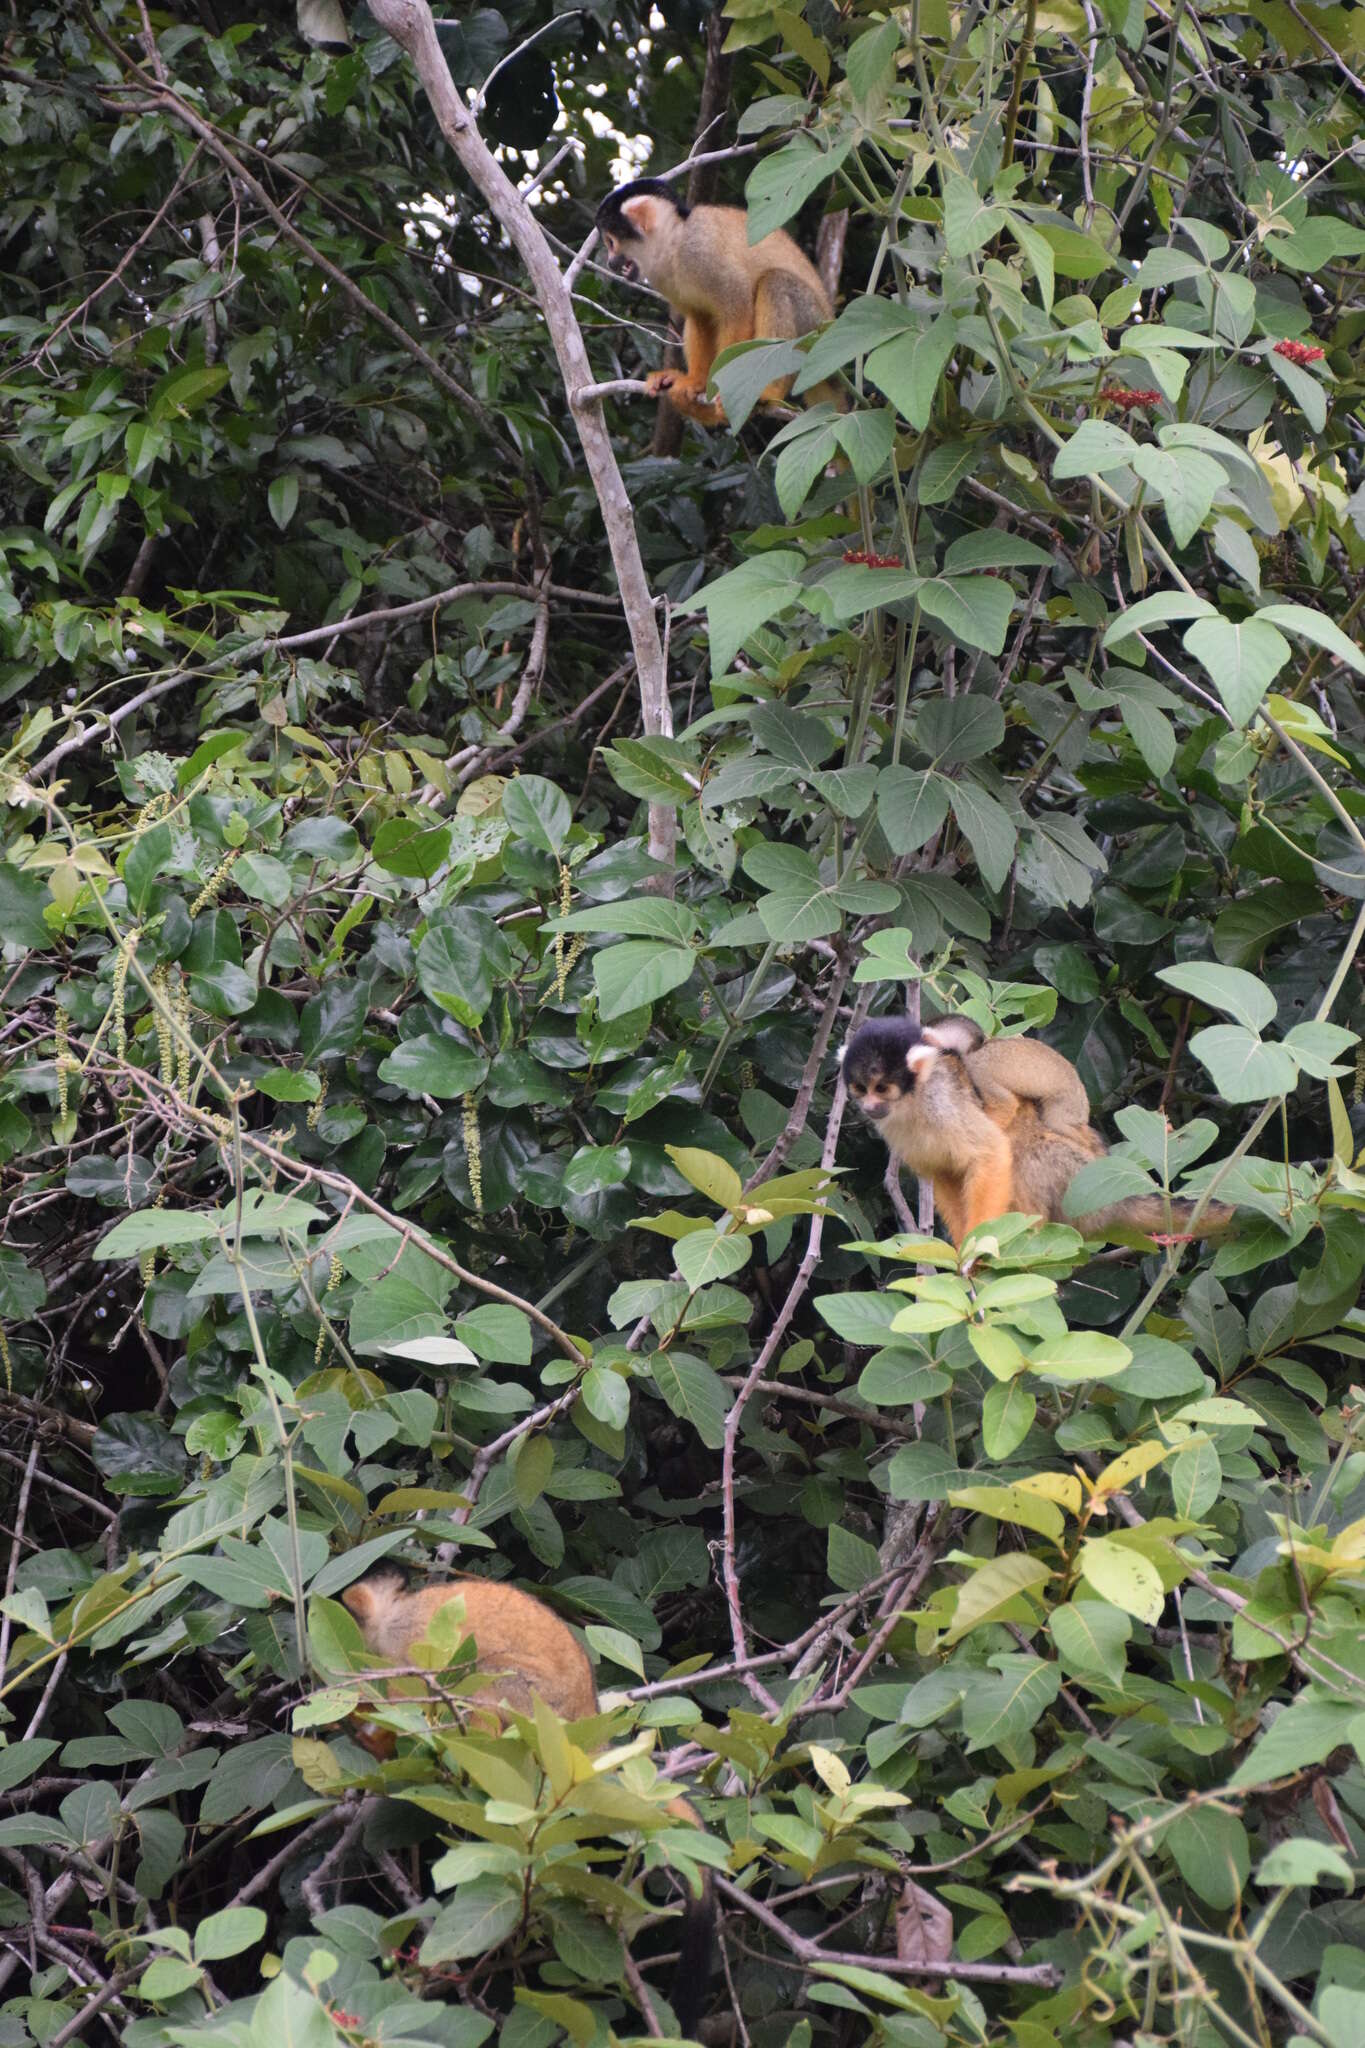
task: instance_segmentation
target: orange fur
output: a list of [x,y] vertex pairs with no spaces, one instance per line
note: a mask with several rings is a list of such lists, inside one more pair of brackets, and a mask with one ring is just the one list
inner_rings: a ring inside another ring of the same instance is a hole
[[375,1573],[351,1586],[340,1597],[359,1624],[367,1648],[389,1665],[408,1663],[413,1647],[426,1633],[437,1609],[455,1599],[463,1602],[465,1631],[476,1643],[475,1671],[493,1681],[479,1697],[529,1715],[538,1695],[564,1720],[584,1719],[597,1711],[596,1689],[590,1659],[567,1625],[543,1602],[517,1588],[469,1576],[409,1591],[396,1573]]

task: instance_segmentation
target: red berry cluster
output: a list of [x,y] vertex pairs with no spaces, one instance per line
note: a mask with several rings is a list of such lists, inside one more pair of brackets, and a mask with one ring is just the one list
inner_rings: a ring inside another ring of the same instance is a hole
[[1296,340],[1282,339],[1274,344],[1273,352],[1279,356],[1301,366],[1324,358],[1326,351],[1322,346],[1310,345]]
[[1156,389],[1132,388],[1115,385],[1105,385],[1099,393],[1100,399],[1114,405],[1125,412],[1140,408],[1150,408],[1160,403],[1163,395]]
[[903,567],[902,557],[892,555],[885,556],[862,550],[850,550],[844,552],[842,559],[846,565],[862,565],[880,569],[898,569]]

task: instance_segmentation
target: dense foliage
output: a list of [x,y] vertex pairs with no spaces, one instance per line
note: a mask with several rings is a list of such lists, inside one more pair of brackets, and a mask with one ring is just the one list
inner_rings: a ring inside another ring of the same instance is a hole
[[[637,657],[539,308],[498,218],[455,168],[416,70],[367,13],[277,0],[10,0],[0,50],[0,688],[5,836],[0,874],[0,1418],[9,1563],[0,1610],[0,2043],[95,2041],[540,2047],[665,2033],[680,1900],[714,1870],[722,1947],[701,2030],[707,2041],[1095,2048],[1365,2040],[1365,1436],[1359,947],[1365,923],[1364,502],[1365,11],[1309,0],[783,7],[480,6],[441,25],[443,56],[565,265],[617,177],[719,149],[718,192],[842,259],[839,318],[809,349],[757,344],[718,372],[734,432],[689,429],[674,460],[630,391],[603,398],[667,647],[673,736],[642,725]],[[877,1140],[847,1119],[831,1051],[856,1018],[907,1002],[1045,1034],[1078,1064],[1114,1151],[1086,1172],[1088,1203],[1169,1185],[1239,1206],[1222,1244],[1109,1247],[1009,1218],[968,1246],[894,1237]],[[385,1555],[516,1579],[582,1630],[603,1713],[569,1735],[546,1713],[495,1737],[434,1713],[376,1697],[339,1592]],[[575,303],[603,383],[656,363],[663,309],[585,265]],[[782,365],[844,384],[848,409],[746,417]],[[382,1764],[353,1739],[361,1700],[402,1739]],[[649,858],[648,806],[677,817],[676,869]],[[682,1776],[706,1833],[663,1812]]]

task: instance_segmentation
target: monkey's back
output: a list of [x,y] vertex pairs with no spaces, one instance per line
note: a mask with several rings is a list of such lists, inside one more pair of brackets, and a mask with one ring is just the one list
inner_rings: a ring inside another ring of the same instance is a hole
[[[679,263],[674,283],[679,295],[674,301],[679,311],[710,311],[719,287],[747,302],[759,286],[787,312],[794,334],[801,334],[833,317],[833,307],[819,272],[788,233],[775,229],[752,245],[748,240],[748,217],[744,208],[700,204],[688,211],[686,259]],[[697,299],[689,304],[689,295],[695,290]]]
[[964,1055],[968,1072],[982,1094],[989,1112],[1008,1129],[1011,1112],[1006,1097],[1034,1104],[1048,1130],[1063,1131],[1097,1156],[1107,1148],[1089,1125],[1090,1103],[1081,1077],[1071,1062],[1044,1041],[1024,1036],[988,1039]]
[[475,1669],[493,1681],[479,1696],[529,1714],[538,1695],[564,1719],[582,1719],[597,1712],[596,1690],[590,1660],[566,1623],[543,1602],[517,1588],[477,1577],[463,1577],[407,1592],[378,1580],[360,1581],[342,1597],[359,1622],[367,1648],[390,1664],[409,1661],[414,1645],[426,1635],[437,1609],[457,1598],[463,1602],[464,1633],[474,1638],[476,1649]]

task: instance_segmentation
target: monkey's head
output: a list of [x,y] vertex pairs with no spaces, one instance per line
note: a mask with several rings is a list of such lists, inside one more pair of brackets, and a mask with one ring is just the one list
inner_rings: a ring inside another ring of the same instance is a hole
[[409,1582],[405,1573],[395,1565],[382,1565],[344,1590],[340,1595],[341,1603],[352,1613],[364,1633],[381,1626],[396,1604],[409,1591]]
[[976,1049],[985,1039],[979,1027],[965,1016],[948,1016],[922,1028],[903,1018],[872,1019],[855,1032],[839,1055],[846,1087],[857,1107],[874,1122],[882,1122],[905,1097],[913,1093],[943,1056],[959,1056]]
[[645,178],[629,182],[613,191],[601,203],[596,214],[596,227],[604,245],[609,269],[633,283],[648,281],[648,254],[651,242],[671,226],[686,218],[689,210],[662,180]]

